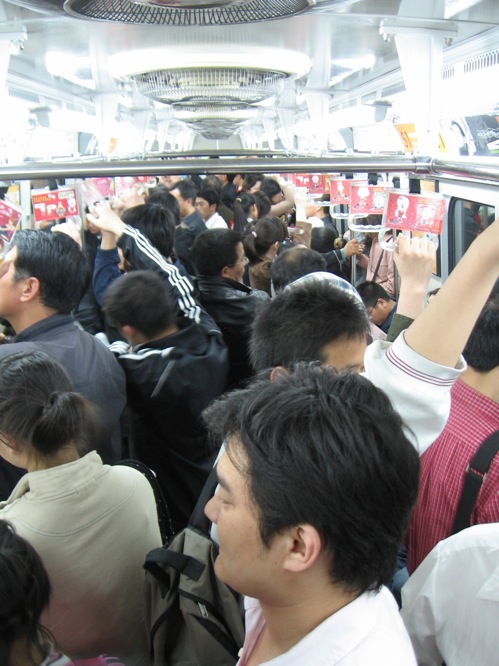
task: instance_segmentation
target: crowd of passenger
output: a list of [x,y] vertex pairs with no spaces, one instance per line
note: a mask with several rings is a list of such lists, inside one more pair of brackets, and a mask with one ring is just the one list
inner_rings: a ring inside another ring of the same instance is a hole
[[[366,235],[347,239],[339,234],[326,201],[302,201],[290,185],[268,176],[221,175],[202,178],[166,177],[144,195],[132,188],[118,203],[94,202],[88,210],[84,235],[67,222],[48,230],[19,230],[0,268],[0,316],[7,327],[0,353],[0,663],[9,666],[150,665],[143,591],[145,557],[162,542],[154,494],[145,475],[120,462],[131,457],[153,469],[166,500],[174,534],[185,528],[214,464],[220,484],[205,508],[219,552],[214,566],[219,578],[245,598],[246,637],[238,665],[338,664],[486,666],[497,662],[499,605],[499,455],[482,474],[469,467],[482,443],[499,428],[499,220],[476,239],[438,292],[426,301],[437,250],[431,241],[400,235],[387,250],[367,227],[379,224],[379,217],[365,219]],[[467,475],[477,484],[476,498],[457,529],[455,520]]]

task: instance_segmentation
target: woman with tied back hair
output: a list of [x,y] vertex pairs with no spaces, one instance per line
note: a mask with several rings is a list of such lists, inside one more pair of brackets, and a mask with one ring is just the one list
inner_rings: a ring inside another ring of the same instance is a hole
[[251,232],[244,237],[243,242],[245,253],[249,260],[249,280],[251,288],[261,290],[271,295],[271,275],[270,266],[277,253],[280,244],[289,236],[285,225],[279,218],[267,216],[258,221]]
[[[83,662],[74,662],[64,655],[56,651],[53,638],[49,631],[39,623],[43,610],[49,605],[51,586],[47,573],[39,556],[33,547],[24,539],[18,535],[12,525],[0,519],[0,663],[4,666],[77,666]],[[92,660],[91,666],[121,665],[112,657],[101,657]]]
[[234,221],[233,230],[239,233],[244,234],[248,226],[254,223],[258,218],[258,211],[255,198],[251,193],[239,193],[235,200],[233,209],[234,217]]
[[41,619],[62,651],[74,659],[90,659],[102,654],[115,654],[129,666],[149,663],[142,604],[143,563],[147,552],[161,544],[154,495],[148,482],[138,471],[125,467],[104,465],[98,454],[92,450],[96,435],[94,407],[82,396],[73,392],[69,378],[61,365],[45,353],[35,350],[12,355],[0,360],[0,455],[15,466],[27,469],[7,501],[0,503],[0,518],[8,520],[37,551],[48,573],[52,587],[52,599]]

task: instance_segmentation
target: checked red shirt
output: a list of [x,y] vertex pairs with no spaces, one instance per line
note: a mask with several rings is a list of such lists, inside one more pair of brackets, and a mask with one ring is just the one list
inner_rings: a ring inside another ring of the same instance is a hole
[[[417,503],[410,521],[406,542],[408,550],[407,567],[411,574],[438,542],[450,535],[464,481],[467,466],[480,444],[499,427],[499,404],[470,387],[460,379],[453,386],[449,419],[442,433],[421,456],[420,484]],[[492,462],[486,478],[480,490],[471,518],[471,525],[486,523],[499,522],[499,453]]]

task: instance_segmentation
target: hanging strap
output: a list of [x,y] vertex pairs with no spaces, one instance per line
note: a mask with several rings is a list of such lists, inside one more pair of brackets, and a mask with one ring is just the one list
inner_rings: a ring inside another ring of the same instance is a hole
[[487,438],[479,447],[467,467],[464,484],[452,529],[451,535],[456,533],[470,526],[471,516],[479,491],[485,479],[491,463],[494,457],[499,450],[499,431],[496,431]]

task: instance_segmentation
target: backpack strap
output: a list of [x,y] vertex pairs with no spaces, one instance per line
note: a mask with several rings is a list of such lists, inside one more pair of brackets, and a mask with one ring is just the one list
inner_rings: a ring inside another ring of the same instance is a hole
[[206,567],[204,563],[191,556],[162,547],[153,550],[148,553],[144,565],[144,569],[150,573],[161,583],[165,585],[169,588],[170,584],[168,573],[165,572],[163,567],[171,567],[179,572],[184,574],[189,578],[196,581],[201,577]]
[[216,472],[216,466],[213,466],[201,492],[194,509],[189,520],[189,526],[194,527],[201,531],[204,535],[209,535],[210,531],[211,523],[205,514],[204,509],[207,503],[214,496],[218,483],[218,478]]
[[466,471],[464,484],[453,525],[451,535],[455,534],[460,531],[470,526],[471,516],[478,494],[486,476],[491,463],[494,457],[499,450],[499,431],[496,431],[487,438],[479,447],[468,465]]
[[154,494],[157,509],[158,521],[162,543],[166,543],[174,534],[170,516],[166,500],[156,475],[153,470],[143,463],[137,460],[129,459],[117,461],[116,464],[130,467],[138,471],[146,477],[150,484]]

